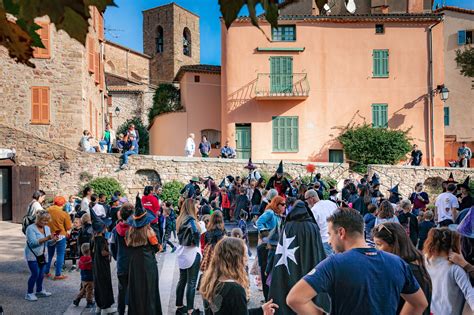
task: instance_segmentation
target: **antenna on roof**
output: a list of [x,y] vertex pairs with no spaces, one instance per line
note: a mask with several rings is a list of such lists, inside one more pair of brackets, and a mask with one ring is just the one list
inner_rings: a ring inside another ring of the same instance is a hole
[[112,37],[115,38],[119,38],[120,36],[114,32],[124,32],[124,30],[122,29],[115,29],[107,27],[104,27],[104,31]]

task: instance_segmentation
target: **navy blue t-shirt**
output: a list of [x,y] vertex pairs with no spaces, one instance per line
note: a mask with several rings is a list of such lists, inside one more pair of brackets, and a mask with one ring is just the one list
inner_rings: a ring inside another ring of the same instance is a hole
[[316,266],[317,267],[303,278],[317,293],[328,293],[331,298],[331,314],[369,315],[373,314],[396,315],[400,294],[413,294],[420,288],[408,265],[398,256],[371,248],[356,248],[343,253],[330,256]]

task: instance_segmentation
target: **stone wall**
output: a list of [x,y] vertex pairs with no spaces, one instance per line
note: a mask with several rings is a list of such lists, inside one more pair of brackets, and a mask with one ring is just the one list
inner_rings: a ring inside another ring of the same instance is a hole
[[[95,129],[95,115],[97,111],[99,129],[103,130],[100,123],[102,116],[103,105],[99,87],[95,84],[93,75],[88,73],[87,52],[84,45],[73,39],[63,31],[56,31],[54,24],[50,24],[50,58],[42,59],[31,59],[37,68],[31,68],[15,62],[4,47],[0,47],[0,123],[8,123],[39,137],[47,138],[70,147],[77,147],[83,130],[91,127],[90,121],[89,100],[92,105],[93,129]],[[32,87],[49,87],[49,123],[43,124],[31,124],[32,114]],[[97,48],[99,43],[95,32],[91,26],[88,34],[93,37]],[[49,17],[38,19],[44,22],[49,22]]]
[[137,52],[112,42],[107,41],[105,44],[105,71],[126,78],[145,83],[149,83],[149,63],[150,57]]
[[[107,108],[112,115],[112,128],[115,130],[128,120],[135,117],[140,117],[145,127],[148,126],[148,116],[149,110],[153,105],[152,101],[154,93],[154,89],[144,86],[142,91],[138,92],[120,92],[109,90],[109,94],[112,98],[112,105]],[[120,110],[119,117],[115,113],[115,109],[117,106]]]
[[449,175],[452,171],[455,180],[461,183],[467,176],[471,176],[471,179],[474,179],[474,168],[469,168],[465,169],[459,168],[427,167],[401,166],[381,165],[370,165],[368,170],[369,178],[371,178],[374,172],[380,176],[381,188],[382,193],[386,194],[386,190],[398,184],[399,184],[399,190],[403,197],[407,197],[411,193],[418,182],[422,182],[430,192],[438,194],[437,193],[441,192],[441,182],[449,177]]
[[[81,175],[84,171],[95,177],[112,177],[118,180],[123,186],[128,195],[141,191],[145,185],[156,184],[159,178],[164,183],[173,180],[186,182],[193,176],[211,176],[219,181],[227,175],[242,175],[247,173],[244,167],[248,162],[244,160],[233,160],[146,156],[131,156],[128,170],[119,170],[119,154],[83,153],[61,145],[55,144],[43,138],[36,137],[17,129],[0,124],[0,133],[12,135],[0,138],[0,148],[14,148],[17,152],[17,164],[39,166],[40,170],[40,187],[50,195],[61,194],[65,195],[78,193],[79,189],[86,183],[80,180]],[[317,163],[317,171],[324,176],[330,176],[338,178],[346,177],[348,173],[346,164]],[[305,167],[306,163],[297,163],[285,162],[285,171],[294,177],[307,175]],[[254,161],[260,171],[270,174],[274,172],[278,165],[278,161]]]

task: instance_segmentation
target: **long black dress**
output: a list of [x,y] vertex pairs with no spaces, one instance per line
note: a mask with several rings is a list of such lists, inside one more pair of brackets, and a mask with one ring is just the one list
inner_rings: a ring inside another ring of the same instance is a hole
[[111,307],[114,303],[114,298],[111,278],[110,261],[110,256],[104,256],[102,252],[108,251],[108,244],[106,240],[103,236],[97,236],[91,241],[93,257],[93,270],[94,294],[97,306],[101,309],[106,309]]
[[154,248],[149,244],[145,246],[133,247],[129,247],[130,255],[129,280],[129,299],[128,314],[131,315],[135,314],[139,315],[143,314],[152,315],[161,315],[162,312],[159,289],[159,282],[157,265]]

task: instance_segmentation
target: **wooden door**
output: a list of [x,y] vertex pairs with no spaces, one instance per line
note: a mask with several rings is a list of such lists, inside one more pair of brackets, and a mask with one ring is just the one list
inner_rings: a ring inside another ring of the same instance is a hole
[[12,201],[11,186],[12,188],[11,181],[11,167],[1,167],[0,170],[0,221],[7,221],[12,220]]
[[21,223],[23,217],[26,213],[28,205],[31,202],[33,193],[39,189],[39,168],[32,166],[13,166],[12,169],[12,221],[15,223]]
[[237,158],[242,159],[249,159],[251,156],[251,126],[249,125],[239,125],[237,126],[236,127],[236,152]]

